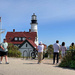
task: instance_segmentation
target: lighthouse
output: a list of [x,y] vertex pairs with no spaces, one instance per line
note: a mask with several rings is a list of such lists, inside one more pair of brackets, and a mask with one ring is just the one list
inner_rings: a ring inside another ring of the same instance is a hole
[[31,26],[31,32],[36,32],[37,34],[36,38],[35,39],[35,43],[38,47],[38,30],[37,25],[38,25],[37,21],[37,17],[34,12],[31,19],[31,24],[30,22]]
[[35,13],[33,13],[31,21],[31,32],[37,32],[37,23],[38,25],[37,20],[37,15],[36,17]]

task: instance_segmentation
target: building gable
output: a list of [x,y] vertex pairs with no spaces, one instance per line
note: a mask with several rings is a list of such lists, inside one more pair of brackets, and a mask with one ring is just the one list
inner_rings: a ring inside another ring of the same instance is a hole
[[26,40],[18,47],[21,48],[34,48],[31,43],[27,40]]
[[24,48],[22,49],[27,48],[34,48],[27,42],[26,42],[19,48]]

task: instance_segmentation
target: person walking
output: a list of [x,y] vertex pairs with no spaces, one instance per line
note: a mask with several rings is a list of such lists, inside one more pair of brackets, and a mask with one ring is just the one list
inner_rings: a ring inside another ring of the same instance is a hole
[[59,51],[60,47],[59,42],[57,39],[56,42],[53,46],[54,50],[53,57],[53,64],[55,64],[55,57],[57,56],[57,63],[56,64],[58,64],[59,60]]
[[40,64],[42,60],[43,56],[44,44],[43,46],[42,42],[40,42],[37,48],[38,50],[38,64]]
[[0,48],[0,53],[1,59],[0,60],[0,64],[2,64],[3,56],[5,56],[6,65],[7,64],[9,64],[8,61],[7,57],[8,51],[7,47],[8,49],[8,42],[7,44],[6,39],[2,40],[5,42],[1,43]]
[[62,46],[60,48],[62,57],[66,56],[65,55],[65,52],[67,49],[66,45],[65,47],[65,42],[62,42]]

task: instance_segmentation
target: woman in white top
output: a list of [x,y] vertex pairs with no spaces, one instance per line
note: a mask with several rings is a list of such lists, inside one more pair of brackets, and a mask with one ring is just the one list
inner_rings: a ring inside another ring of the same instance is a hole
[[62,46],[60,48],[62,57],[66,56],[65,55],[65,52],[67,49],[65,45],[65,42],[62,42]]

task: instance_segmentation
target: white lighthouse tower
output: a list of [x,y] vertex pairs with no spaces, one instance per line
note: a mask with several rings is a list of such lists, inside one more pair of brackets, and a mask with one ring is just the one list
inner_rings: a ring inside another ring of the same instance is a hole
[[31,21],[31,32],[37,32],[37,35],[35,39],[35,44],[38,45],[38,33],[37,24],[38,26],[37,19],[37,15],[36,17],[35,13],[33,13]]

